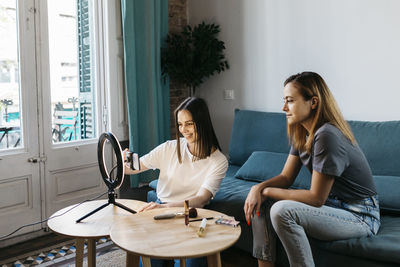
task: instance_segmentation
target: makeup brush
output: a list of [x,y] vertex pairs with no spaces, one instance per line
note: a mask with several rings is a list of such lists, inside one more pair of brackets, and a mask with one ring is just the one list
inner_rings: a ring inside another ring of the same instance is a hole
[[[184,217],[184,212],[180,212],[176,213],[164,214],[153,216],[154,220],[170,219],[178,217]],[[190,218],[194,218],[197,217],[197,212],[196,208],[190,208],[189,211],[189,216]]]

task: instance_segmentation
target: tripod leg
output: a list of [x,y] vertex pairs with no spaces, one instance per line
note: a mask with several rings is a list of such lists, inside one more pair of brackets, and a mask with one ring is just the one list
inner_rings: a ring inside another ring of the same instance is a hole
[[114,202],[113,204],[132,213],[134,214],[137,212],[129,208],[124,205],[117,202]]
[[76,223],[79,223],[80,222],[84,219],[90,216],[100,210],[109,205],[111,203],[107,203],[103,205],[89,213],[77,220],[76,219]]

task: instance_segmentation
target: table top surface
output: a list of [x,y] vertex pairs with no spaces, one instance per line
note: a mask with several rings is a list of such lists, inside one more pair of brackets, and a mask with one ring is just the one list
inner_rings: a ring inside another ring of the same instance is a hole
[[[57,233],[68,236],[82,238],[98,238],[106,236],[109,236],[110,230],[113,223],[117,218],[127,218],[135,215],[121,208],[111,204],[76,224],[76,220],[94,210],[102,205],[107,203],[108,199],[106,200],[98,200],[85,202],[75,208],[73,208],[76,204],[65,208],[58,211],[49,217],[55,217],[46,222],[51,230]],[[146,202],[136,200],[124,199],[116,199],[116,202],[136,211],[146,204]],[[63,215],[56,217],[55,216],[61,214]]]
[[216,219],[222,216],[225,218],[232,218],[222,213],[210,210],[202,209],[197,209],[198,215],[196,218],[215,217],[211,220],[208,219],[204,237],[198,237],[197,232],[202,221],[190,222],[187,227],[184,223],[184,218],[179,218],[160,220],[154,220],[153,217],[157,215],[184,211],[183,208],[162,208],[138,213],[133,216],[128,216],[117,218],[111,229],[110,236],[113,242],[120,247],[125,250],[138,255],[156,258],[170,259],[200,257],[214,254],[223,250],[234,244],[240,236],[241,231],[240,226],[236,227],[215,224]]

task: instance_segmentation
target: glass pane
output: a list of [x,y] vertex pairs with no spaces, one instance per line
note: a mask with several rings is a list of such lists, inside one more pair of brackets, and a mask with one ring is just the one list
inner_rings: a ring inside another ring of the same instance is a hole
[[16,0],[1,0],[0,5],[0,40],[4,40],[0,42],[0,151],[17,148],[22,146],[21,125],[20,93],[19,74],[18,45],[17,16],[16,7]]
[[51,96],[52,126],[52,133],[53,143],[66,142],[85,139],[96,138],[95,100],[94,67],[94,48],[92,22],[92,9],[91,1],[87,0],[68,0],[58,1],[48,0],[49,45]]

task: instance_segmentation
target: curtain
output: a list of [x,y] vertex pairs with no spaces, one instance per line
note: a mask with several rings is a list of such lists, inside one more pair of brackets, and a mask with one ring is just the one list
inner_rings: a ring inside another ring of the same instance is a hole
[[[168,0],[121,0],[123,32],[125,80],[126,93],[128,108],[130,149],[141,156],[147,153],[159,144],[170,138],[169,114],[169,80],[161,78],[161,47],[164,43],[168,32]],[[150,171],[141,174],[131,176],[131,187],[137,187],[140,182],[147,182],[158,177],[156,173]]]

